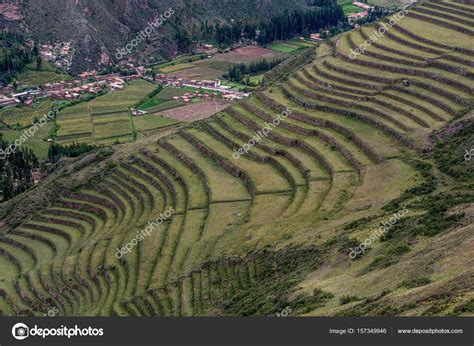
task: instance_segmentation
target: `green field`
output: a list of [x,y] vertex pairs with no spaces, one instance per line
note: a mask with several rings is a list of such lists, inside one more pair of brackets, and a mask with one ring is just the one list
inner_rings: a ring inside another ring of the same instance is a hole
[[288,53],[292,53],[302,48],[301,47],[300,45],[292,44],[284,42],[275,42],[277,43],[273,43],[268,47],[271,49],[279,52]]
[[164,117],[157,114],[147,114],[145,115],[137,116],[133,118],[133,122],[137,131],[141,132],[144,131],[156,129],[176,124],[179,123],[175,120]]
[[[61,143],[69,143],[73,141],[84,141],[89,142],[98,141],[99,143],[114,138],[118,138],[132,140],[132,124],[130,118],[129,108],[133,107],[137,103],[154,90],[155,86],[147,81],[140,80],[130,82],[124,90],[110,93],[87,102],[82,103],[65,109],[59,114],[58,123],[60,127],[58,134],[58,141]],[[150,108],[157,106],[149,105]]]
[[182,101],[167,101],[165,102],[160,104],[146,109],[147,112],[151,113],[155,113],[163,111],[169,109],[180,107],[184,105],[185,103]]
[[258,85],[261,84],[264,74],[260,74],[258,75],[250,76],[250,80],[253,84],[254,83]]
[[343,11],[346,16],[350,14],[352,14],[362,12],[365,10],[352,4],[353,1],[349,1],[341,0],[343,1],[338,1],[338,4],[342,7]]
[[[41,160],[47,159],[49,143],[47,141],[40,139],[40,136],[29,137],[22,145],[22,148],[27,148],[33,151],[37,157]],[[12,143],[22,135],[22,131],[18,131],[6,129],[1,129],[0,134],[2,135],[2,139],[8,141]]]
[[292,44],[298,46],[311,47],[315,47],[316,45],[317,44],[313,42],[308,40],[288,40],[287,43]]
[[147,100],[143,103],[138,106],[138,109],[142,110],[146,110],[148,108],[154,107],[169,101],[165,99],[161,99],[157,97],[153,97],[153,98]]
[[176,96],[182,96],[187,92],[188,92],[186,89],[182,88],[178,88],[170,86],[169,86],[165,88],[155,96],[159,99],[170,100]]
[[159,64],[154,66],[153,69],[155,72],[160,73],[160,72],[167,73],[184,69],[189,68],[194,66],[191,62],[197,61],[206,56],[205,54],[196,54],[192,55],[184,55],[176,58],[168,62]]
[[204,66],[212,68],[226,72],[228,71],[230,67],[231,67],[236,64],[235,63],[227,61],[223,61],[212,60],[208,61],[204,61],[201,65],[202,66]]
[[21,106],[6,108],[0,110],[0,119],[8,125],[13,127],[18,126],[22,128],[29,126],[33,123],[35,119],[39,119],[44,116],[48,114],[54,104],[51,100],[41,100],[34,103],[32,107]]
[[177,96],[181,96],[190,91],[194,91],[194,89],[188,88],[178,88],[169,86],[165,88],[152,98],[147,100],[143,103],[138,106],[138,109],[146,111],[150,113],[154,113],[184,105],[185,102],[172,100],[173,97]]
[[164,67],[160,67],[158,70],[158,72],[165,73],[170,73],[195,67],[195,65],[191,63],[181,63],[179,64],[171,65]]
[[36,70],[36,63],[29,64],[18,76],[17,81],[20,86],[25,85],[29,87],[33,87],[41,85],[48,83],[52,83],[71,79],[71,77],[64,73],[60,71],[55,67],[48,62],[43,62],[40,70]]

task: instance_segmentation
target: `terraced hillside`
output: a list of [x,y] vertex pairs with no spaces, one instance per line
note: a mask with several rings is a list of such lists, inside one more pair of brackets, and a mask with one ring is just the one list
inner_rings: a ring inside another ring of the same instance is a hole
[[137,103],[154,90],[155,86],[147,81],[141,80],[133,81],[127,85],[126,90],[116,91],[96,98],[89,102],[84,102],[67,108],[60,112],[58,119],[59,130],[58,133],[58,143],[65,144],[76,142],[104,144],[112,144],[115,140],[128,141],[132,140],[134,128],[133,120],[129,110]]
[[[59,170],[33,191],[18,197],[2,208],[2,219],[9,225],[0,239],[0,313],[6,315],[42,315],[56,307],[61,315],[162,315],[183,316],[208,315],[272,315],[289,306],[295,315],[401,315],[471,314],[474,295],[472,162],[463,161],[463,145],[472,144],[472,112],[474,80],[473,6],[448,1],[419,4],[355,60],[348,55],[383,23],[352,31],[318,47],[316,61],[291,74],[287,80],[238,103],[211,118],[180,129],[86,155]],[[408,213],[356,260],[350,260],[349,251],[370,236],[370,231],[406,206]],[[171,206],[175,213],[121,257],[116,254]],[[454,133],[459,140],[449,153],[461,157],[450,165],[466,169],[461,176],[451,176],[448,169],[438,169]],[[272,129],[245,154],[236,159],[235,151],[266,127]],[[460,132],[442,130],[448,123],[450,128]],[[437,137],[444,140],[433,149]]]

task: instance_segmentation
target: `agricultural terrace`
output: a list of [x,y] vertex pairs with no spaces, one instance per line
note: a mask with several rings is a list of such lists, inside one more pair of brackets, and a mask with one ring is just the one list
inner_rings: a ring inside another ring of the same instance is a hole
[[358,13],[363,11],[365,10],[361,8],[352,4],[354,2],[351,0],[339,0],[338,3],[342,8],[343,11],[346,16],[350,14]]
[[[436,178],[429,174],[430,165],[418,159],[426,146],[428,134],[472,109],[474,81],[473,6],[445,0],[420,4],[357,59],[348,57],[381,22],[339,36],[340,44],[320,44],[317,60],[290,75],[287,81],[233,105],[214,117],[194,123],[144,146],[84,186],[60,195],[0,239],[0,314],[5,315],[40,315],[55,305],[62,315],[190,316],[214,314],[273,315],[289,304],[281,293],[285,285],[270,267],[284,268],[282,275],[297,273],[294,264],[311,265],[312,274],[291,284],[312,296],[296,295],[294,313],[314,315],[343,314],[422,314],[418,307],[434,314],[451,306],[429,305],[431,297],[452,295],[455,302],[466,303],[466,287],[472,280],[472,234],[472,223],[461,228],[463,242],[456,242],[455,249],[463,261],[452,264],[444,248],[451,235],[417,234],[405,241],[397,232],[383,243],[379,241],[360,260],[349,262],[344,250],[368,236],[369,230],[390,214],[381,208],[397,198],[389,210],[398,211],[415,193],[428,193]],[[126,90],[66,109],[59,115],[59,141],[131,138],[131,122],[126,110],[154,88],[147,82],[131,83]],[[117,258],[117,248],[123,247],[170,205],[177,212],[124,256]],[[239,159],[233,158],[233,153],[285,109],[291,109],[289,116]],[[432,274],[439,282],[424,288],[409,289],[401,282],[410,276]],[[369,299],[382,299],[353,311],[352,304],[339,306],[339,299],[349,293]],[[454,218],[436,210],[429,215],[438,218],[432,228],[449,225]],[[304,247],[293,257],[286,245],[318,244],[322,250],[313,252]],[[413,203],[417,216],[439,200]],[[364,223],[351,240],[343,237],[363,219]],[[276,243],[286,250],[274,254],[268,249]],[[430,268],[430,273],[419,273],[420,268]],[[321,289],[329,293],[319,300]],[[448,197],[456,191],[443,191]],[[420,250],[423,256],[411,256]]]
[[[142,117],[132,117],[129,109],[134,107],[150,93],[156,88],[156,85],[143,80],[137,80],[129,83],[124,90],[109,93],[87,102],[80,103],[71,107],[66,108],[59,113],[58,120],[59,129],[57,139],[59,143],[63,144],[75,142],[95,143],[104,144],[111,144],[117,141],[124,142],[133,140],[135,131],[145,131],[155,129],[175,123],[158,115],[152,114],[146,115]],[[148,104],[153,111],[158,111],[157,106],[161,106],[159,102],[155,104]],[[147,102],[152,103],[149,99]]]
[[272,43],[268,48],[275,51],[285,53],[294,53],[302,49],[313,47],[315,46],[315,43],[311,42],[312,41],[300,40],[288,40],[288,41]]
[[40,100],[40,101],[33,103],[32,107],[23,106],[11,107],[0,110],[0,117],[1,121],[11,127],[25,128],[31,126],[31,124],[39,119],[48,113],[52,108],[54,104],[51,100]]
[[156,73],[162,73],[179,78],[192,79],[217,79],[222,77],[228,71],[230,66],[240,63],[248,64],[253,61],[264,59],[270,60],[280,58],[287,56],[285,52],[278,51],[260,47],[248,47],[238,48],[230,52],[217,54],[210,58],[205,58],[206,56],[200,55],[180,57],[170,62],[155,67]]
[[25,68],[19,75],[17,79],[17,82],[20,87],[25,86],[29,88],[38,86],[43,85],[47,83],[53,83],[71,79],[71,77],[61,71],[56,67],[49,62],[43,61],[40,69],[38,70],[35,63],[28,64]]
[[[48,156],[49,143],[39,137],[41,136],[36,136],[31,138],[23,144],[24,148],[27,148],[33,151],[36,156],[41,160],[46,160]],[[22,132],[14,130],[8,129],[2,129],[0,132],[2,139],[11,143],[12,143],[22,135]],[[37,134],[41,132],[41,130],[35,133]]]

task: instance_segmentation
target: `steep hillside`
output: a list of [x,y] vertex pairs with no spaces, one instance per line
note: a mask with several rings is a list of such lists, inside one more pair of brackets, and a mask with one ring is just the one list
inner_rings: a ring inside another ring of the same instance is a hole
[[[318,46],[315,61],[302,67],[283,81],[271,80],[272,86],[208,119],[122,145],[99,149],[65,165],[34,189],[1,205],[0,218],[5,223],[0,240],[0,313],[6,315],[42,315],[55,308],[62,315],[162,315],[171,316],[216,315],[273,315],[286,311],[294,315],[472,315],[474,294],[473,230],[474,202],[472,171],[474,160],[464,157],[474,142],[472,112],[474,89],[473,6],[447,1],[420,4],[396,20],[392,18],[344,34]],[[391,27],[379,38],[370,37],[387,22]]]
[[158,1],[154,0],[136,0],[132,1],[118,0],[95,1],[91,0],[67,0],[63,1],[45,0],[12,0],[0,5],[5,7],[5,13],[0,15],[0,29],[19,32],[28,32],[34,40],[41,43],[72,42],[74,53],[72,61],[72,73],[105,65],[111,60],[115,60],[114,56],[117,49],[121,49],[146,28],[149,23],[165,13],[168,9],[173,8],[175,12],[163,25],[156,30],[152,38],[141,44],[134,54],[142,55],[145,48],[149,57],[155,56],[156,60],[171,57],[177,50],[175,35],[178,29],[191,28],[196,24],[207,21],[211,24],[218,22],[230,23],[231,20],[248,19],[248,13],[252,13],[252,18],[256,21],[269,18],[286,10],[307,7],[306,0],[287,1],[283,0],[248,0],[244,1],[230,0],[223,1],[217,0],[208,1],[198,0],[187,1],[179,0]]

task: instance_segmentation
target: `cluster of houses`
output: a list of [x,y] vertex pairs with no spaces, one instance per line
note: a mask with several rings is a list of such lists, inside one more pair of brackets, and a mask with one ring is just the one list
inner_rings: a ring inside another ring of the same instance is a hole
[[78,75],[79,79],[68,82],[69,81],[63,81],[56,83],[47,83],[40,88],[47,94],[44,96],[50,96],[55,99],[71,99],[78,98],[83,94],[96,94],[101,93],[104,89],[117,90],[121,90],[125,88],[125,79],[136,79],[140,76],[131,76],[123,77],[118,73],[113,73],[105,75],[97,75],[97,71],[88,71]]
[[205,44],[195,49],[195,52],[198,53],[202,53],[210,55],[218,53],[219,50],[211,44]]
[[374,7],[361,2],[356,2],[358,1],[351,3],[355,6],[360,7],[358,8],[364,9],[364,11],[357,13],[348,15],[348,19],[351,21],[356,21],[367,16],[368,16],[369,11],[374,8]]
[[182,101],[186,103],[192,102],[190,101],[195,98],[199,98],[204,100],[213,98],[215,95],[211,93],[204,93],[190,92],[185,94],[181,96],[174,96],[172,99],[175,101]]
[[18,105],[18,104],[22,102],[17,98],[13,97],[9,97],[4,95],[0,95],[0,107],[5,107]]
[[21,104],[28,106],[32,105],[35,98],[42,97],[50,97],[57,100],[70,100],[79,98],[86,94],[98,94],[107,89],[114,91],[121,90],[125,88],[126,81],[142,78],[145,71],[144,68],[135,68],[136,73],[121,77],[120,73],[112,73],[103,75],[99,75],[96,70],[85,72],[77,76],[77,78],[71,81],[63,81],[52,83],[47,83],[37,88],[24,90],[14,94],[14,89],[11,84],[0,89],[0,108],[15,106]]
[[56,66],[67,70],[70,66],[72,61],[73,53],[71,42],[60,42],[53,44],[44,44],[39,47],[39,53],[43,60],[48,61],[52,63]]
[[41,91],[38,89],[30,89],[17,93],[11,93],[3,91],[3,93],[0,93],[0,108],[18,105],[22,103],[27,106],[32,106],[34,99],[34,97],[41,96]]
[[81,85],[80,81],[75,81],[69,82],[63,81],[56,83],[49,83],[45,84],[40,88],[45,92],[45,96],[49,96],[55,99],[61,100],[62,99],[68,100],[78,98],[85,93],[97,94],[101,92],[104,87],[104,83],[94,82]]
[[[190,80],[183,78],[178,78],[175,76],[170,76],[161,74],[156,76],[155,77],[155,81],[160,83],[166,86],[171,85],[175,87],[188,87],[217,92],[221,93],[223,99],[232,100],[239,100],[250,95],[249,93],[240,92],[232,89],[230,86],[221,85],[221,80]],[[213,93],[201,93],[191,92],[175,98],[175,100],[181,100],[185,102],[190,102],[192,98],[197,97],[207,99],[214,97]]]
[[224,94],[227,93],[233,93],[236,92],[230,88],[232,87],[222,85],[220,80],[190,80],[183,78],[179,78],[175,76],[170,76],[161,74],[156,76],[155,77],[155,81],[165,85],[171,85],[177,87],[190,87],[221,92]]
[[[309,37],[310,41],[317,42],[323,41],[322,34],[320,33],[311,33]],[[306,39],[302,36],[298,38],[299,40],[303,41]],[[329,35],[329,31],[328,30],[324,31],[324,32],[326,36]]]
[[[70,100],[77,99],[84,95],[98,94],[106,90],[120,90],[124,89],[127,81],[142,78],[153,80],[145,75],[147,71],[144,67],[135,67],[131,65],[122,67],[125,68],[129,67],[129,74],[124,76],[119,73],[113,73],[102,75],[94,70],[81,73],[73,80],[42,84],[39,88],[24,90],[15,94],[12,83],[5,87],[0,87],[0,108],[15,106],[21,104],[27,106],[31,106],[36,98],[41,97],[50,97],[57,100]],[[176,100],[180,100],[186,103],[190,102],[194,98],[200,98],[204,100],[213,98],[216,92],[221,94],[223,99],[232,100],[238,100],[248,96],[250,93],[245,93],[234,90],[229,86],[222,85],[220,80],[202,80],[179,78],[175,76],[170,76],[162,74],[154,76],[154,81],[166,86],[171,85],[175,87],[188,87],[199,89],[201,92],[190,92],[174,98]],[[40,52],[44,59],[50,61],[56,61],[57,57],[69,55],[71,47],[69,42],[53,45],[40,45]],[[209,51],[215,48],[211,45],[206,45],[202,47]]]
[[[310,35],[310,40],[313,41],[317,42],[322,41],[324,40],[321,38],[321,34],[319,33],[313,33],[311,34]],[[302,39],[304,40],[304,36]]]

